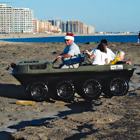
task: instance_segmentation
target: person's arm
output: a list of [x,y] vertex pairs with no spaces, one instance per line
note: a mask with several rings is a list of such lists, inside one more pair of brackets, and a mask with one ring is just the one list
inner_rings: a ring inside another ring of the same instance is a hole
[[68,58],[73,56],[69,54],[68,54],[64,54],[63,53],[62,58]]
[[61,59],[62,57],[62,55],[59,55],[55,58],[57,59]]
[[62,60],[63,54],[64,53],[62,53],[58,55],[53,62],[54,63],[55,63],[60,60]]
[[109,64],[109,61],[107,57],[105,60],[105,64]]
[[87,50],[85,50],[85,52],[91,60],[92,59],[96,56],[92,53],[94,52],[90,52]]

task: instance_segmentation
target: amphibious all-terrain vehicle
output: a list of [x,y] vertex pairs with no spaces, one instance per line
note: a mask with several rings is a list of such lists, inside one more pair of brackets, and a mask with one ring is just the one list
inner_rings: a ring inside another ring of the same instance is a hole
[[86,100],[90,100],[97,99],[101,94],[102,93],[105,95],[109,96],[116,95],[124,95],[128,92],[129,86],[129,81],[133,73],[134,69],[132,65],[125,64],[109,65],[89,65],[81,64],[78,68],[74,68],[62,69],[54,67],[52,63],[47,61],[43,61],[39,60],[40,61],[25,61],[19,62],[16,64],[11,64],[11,73],[25,88],[26,93],[30,94],[31,97],[35,100],[40,101],[45,100],[52,97],[58,97],[61,99],[68,101],[73,99],[75,94],[76,93]]

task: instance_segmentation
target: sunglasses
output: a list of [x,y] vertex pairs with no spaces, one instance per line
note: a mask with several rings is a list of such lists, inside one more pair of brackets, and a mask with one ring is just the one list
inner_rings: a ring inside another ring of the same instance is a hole
[[70,41],[66,39],[65,42]]

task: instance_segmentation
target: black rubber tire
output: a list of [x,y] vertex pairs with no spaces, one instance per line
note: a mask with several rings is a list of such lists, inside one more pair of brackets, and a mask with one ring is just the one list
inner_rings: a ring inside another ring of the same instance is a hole
[[59,82],[56,87],[56,93],[58,98],[64,101],[72,101],[74,99],[75,89],[74,91],[74,86],[71,81],[61,81],[63,82]]
[[109,86],[110,92],[111,95],[116,96],[122,96],[126,95],[129,89],[129,86],[128,81],[122,78],[116,78],[112,79]]
[[35,82],[30,84],[29,84],[26,89],[26,92],[30,95],[33,100],[38,101],[44,101],[48,99],[49,99],[50,96],[49,93],[48,87],[46,83],[42,82]]
[[83,98],[87,100],[93,100],[98,99],[101,94],[102,90],[102,89],[101,85],[99,81],[95,79],[88,79],[90,80],[86,80],[83,85],[82,88],[81,93],[80,93]]

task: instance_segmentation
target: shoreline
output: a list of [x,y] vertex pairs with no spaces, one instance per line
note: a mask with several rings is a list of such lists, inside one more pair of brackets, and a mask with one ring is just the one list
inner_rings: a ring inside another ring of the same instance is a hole
[[[16,38],[21,37],[19,38],[25,37],[23,38],[30,37],[52,37],[61,36],[65,36],[65,33],[49,33],[51,34],[43,33],[10,33],[8,34],[0,34],[0,38],[8,38],[6,37],[11,38]],[[75,36],[115,36],[113,35],[120,36],[126,36],[133,35],[137,35],[137,33],[96,33],[92,34],[75,34]]]
[[[125,43],[136,43],[138,42],[138,38],[137,35],[79,35],[81,36],[76,35],[75,38],[75,42],[78,43],[84,43],[88,44],[94,42],[100,42],[100,40],[105,39],[109,41],[107,42],[113,42],[120,43],[118,42]],[[55,43],[64,42],[64,35],[62,36],[63,35],[59,36],[61,35],[53,36],[55,35],[51,36],[45,36],[41,35],[37,36],[38,35],[31,36],[33,35],[29,36],[22,35],[16,36],[12,36],[12,35],[10,36],[6,36],[2,38],[0,38],[0,42],[22,42],[39,43]]]

